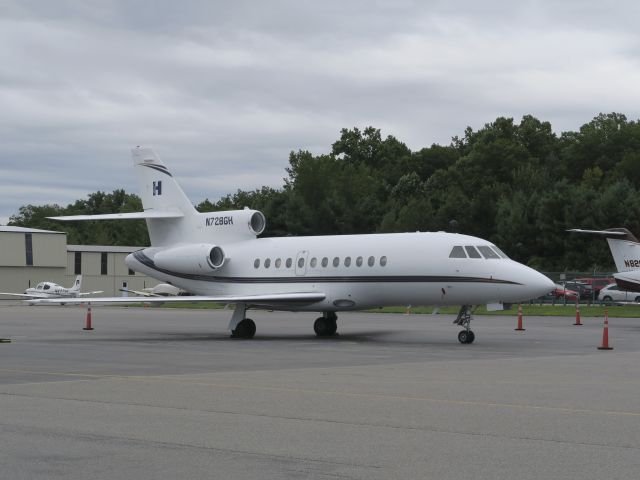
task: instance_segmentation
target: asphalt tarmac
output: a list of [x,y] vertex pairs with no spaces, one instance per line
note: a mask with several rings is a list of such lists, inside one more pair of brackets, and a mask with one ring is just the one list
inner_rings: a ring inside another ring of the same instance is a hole
[[610,351],[596,350],[602,339],[602,319],[583,319],[584,326],[573,326],[573,317],[524,317],[525,332],[515,332],[516,317],[477,316],[471,325],[477,336],[473,345],[460,345],[452,315],[395,315],[364,313],[340,314],[337,338],[317,338],[312,331],[313,313],[250,312],[258,328],[254,340],[230,339],[226,328],[231,311],[148,308],[93,308],[93,331],[83,331],[85,311],[78,307],[0,307],[0,337],[12,339],[0,345],[0,478],[13,479],[341,479],[640,479],[640,319],[610,319]]

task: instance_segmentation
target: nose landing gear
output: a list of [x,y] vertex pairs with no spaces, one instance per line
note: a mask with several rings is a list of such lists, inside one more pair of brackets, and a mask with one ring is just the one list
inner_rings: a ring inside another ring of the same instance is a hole
[[464,330],[460,331],[458,335],[458,339],[460,343],[467,344],[471,344],[475,340],[475,336],[474,332],[470,328],[470,323],[472,318],[470,305],[463,305],[460,310],[456,319],[453,323],[464,327]]

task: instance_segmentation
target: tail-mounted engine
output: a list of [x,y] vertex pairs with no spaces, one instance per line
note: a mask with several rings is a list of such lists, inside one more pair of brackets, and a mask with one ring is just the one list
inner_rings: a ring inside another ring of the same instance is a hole
[[264,230],[266,226],[266,220],[263,214],[259,211],[246,208],[243,210],[223,211],[215,212],[201,213],[200,215],[203,220],[204,229],[210,231],[213,238],[224,238],[237,240],[242,238],[247,239],[261,234]]
[[208,244],[192,244],[167,249],[156,253],[153,259],[156,266],[160,268],[175,272],[190,274],[196,274],[209,273],[223,266],[226,259],[224,251],[220,246]]

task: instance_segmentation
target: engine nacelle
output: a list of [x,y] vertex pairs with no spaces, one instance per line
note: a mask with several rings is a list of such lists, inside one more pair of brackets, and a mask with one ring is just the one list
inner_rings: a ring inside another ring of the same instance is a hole
[[247,238],[259,235],[263,232],[266,226],[266,220],[264,215],[259,211],[246,208],[242,210],[210,212],[200,214],[204,221],[204,228],[212,234],[212,238],[235,238],[233,239]]
[[157,267],[174,272],[193,274],[209,273],[223,266],[226,259],[223,249],[219,246],[208,244],[192,244],[167,249],[156,253],[153,260]]

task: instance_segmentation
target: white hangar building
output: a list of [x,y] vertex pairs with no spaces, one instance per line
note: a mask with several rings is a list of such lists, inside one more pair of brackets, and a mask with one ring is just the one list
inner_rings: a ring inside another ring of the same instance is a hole
[[0,226],[0,292],[8,292],[21,293],[43,281],[51,281],[66,287],[72,286],[76,276],[82,274],[82,284],[81,291],[90,291],[103,290],[102,296],[121,296],[120,288],[139,290],[159,284],[157,280],[129,269],[124,262],[126,255],[143,247],[98,246],[94,245],[67,245],[67,233],[10,226]]

